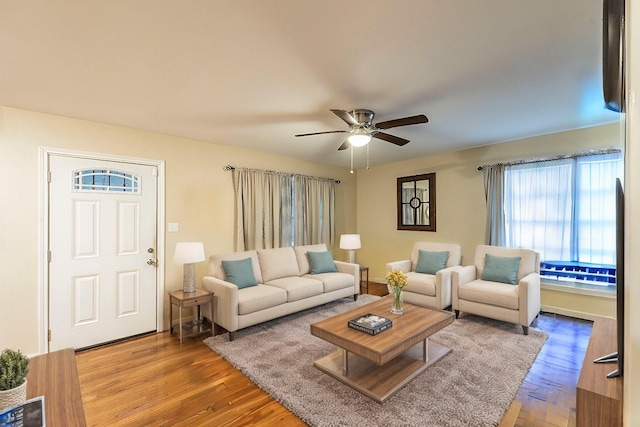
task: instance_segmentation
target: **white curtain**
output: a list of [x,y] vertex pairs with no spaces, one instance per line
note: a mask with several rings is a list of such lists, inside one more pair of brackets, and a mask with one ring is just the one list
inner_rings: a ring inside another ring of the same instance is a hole
[[236,250],[272,248],[286,246],[324,243],[331,248],[335,238],[335,181],[330,179],[251,169],[234,169],[234,183],[236,203]]
[[504,205],[506,246],[531,248],[540,252],[542,261],[573,261],[598,264],[615,264],[615,177],[622,177],[623,165],[620,154],[605,154],[509,166],[505,171]]
[[623,165],[619,155],[599,155],[581,159],[577,164],[577,207],[576,228],[580,241],[577,257],[581,261],[599,264],[615,264],[616,253],[615,242],[616,229],[615,212],[616,177],[624,178]]
[[505,218],[505,246],[531,248],[540,252],[541,260],[570,260],[575,259],[572,254],[571,231],[573,203],[572,183],[573,159],[517,165],[508,167],[505,172],[504,208]]
[[335,240],[335,180],[319,179],[309,181],[308,188],[308,200],[312,201],[308,208],[317,213],[311,226],[312,231],[311,236],[310,243],[317,243],[321,242],[326,243],[330,248]]
[[250,249],[259,249],[280,247],[281,239],[280,222],[281,212],[281,180],[278,174],[265,171],[258,171],[246,169],[235,169],[234,174],[234,183],[236,198],[236,249],[240,251]]
[[304,245],[322,243],[332,246],[335,238],[334,234],[335,226],[335,181],[328,179],[296,175],[293,184],[293,208],[295,212],[293,232],[294,236],[293,245]]
[[294,228],[295,224],[294,219],[294,197],[293,190],[294,180],[292,174],[280,174],[280,180],[281,201],[280,210],[281,225],[280,230],[280,238],[281,246],[291,246],[294,239]]

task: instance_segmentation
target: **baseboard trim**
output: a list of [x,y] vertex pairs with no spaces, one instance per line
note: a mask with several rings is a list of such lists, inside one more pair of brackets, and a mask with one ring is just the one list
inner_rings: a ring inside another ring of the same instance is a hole
[[599,316],[595,314],[581,311],[566,309],[567,308],[545,305],[541,305],[541,311],[543,312],[552,313],[564,316],[586,320],[593,321]]

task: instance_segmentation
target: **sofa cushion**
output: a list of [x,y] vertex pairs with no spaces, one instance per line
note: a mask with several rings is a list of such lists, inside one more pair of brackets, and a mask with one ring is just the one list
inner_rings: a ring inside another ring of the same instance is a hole
[[310,274],[310,267],[307,254],[309,252],[324,252],[328,250],[325,244],[317,244],[315,245],[310,245],[294,246],[294,250],[298,264],[300,275]]
[[225,280],[225,276],[221,261],[224,260],[240,260],[248,258],[251,258],[254,277],[258,283],[263,283],[257,252],[255,250],[245,251],[214,255],[209,258],[209,274],[221,280]]
[[323,285],[323,289],[324,293],[346,288],[353,287],[354,285],[354,276],[350,274],[337,272],[335,273],[323,273],[303,276],[310,278],[321,281]]
[[420,248],[418,260],[416,266],[415,272],[419,273],[432,274],[436,274],[438,270],[444,269],[449,255],[448,251],[437,252],[421,250]]
[[503,257],[494,255],[487,253],[485,256],[485,261],[483,270],[481,276],[482,280],[498,282],[514,285],[516,284],[517,275],[521,257]]
[[266,285],[275,287],[286,291],[287,297],[287,302],[291,302],[318,295],[323,294],[323,284],[321,281],[307,277],[292,276],[283,278],[275,279],[264,284]]
[[405,288],[404,286],[403,291],[412,292],[425,295],[431,296],[435,296],[436,292],[436,275],[413,272],[406,273],[407,278]]
[[493,281],[475,280],[459,286],[458,291],[459,298],[463,300],[469,301],[517,310],[519,309],[518,297],[519,287],[508,284]]
[[247,258],[242,260],[223,260],[221,261],[225,276],[225,280],[236,285],[239,289],[252,286],[256,286],[257,282],[253,272],[251,258]]
[[238,291],[238,315],[244,315],[259,311],[286,303],[287,301],[287,295],[286,291],[275,287],[258,284],[257,286],[240,289]]
[[272,280],[287,277],[300,275],[297,260],[294,251],[292,247],[283,247],[285,248],[264,249],[257,252],[263,280],[266,283]]
[[307,256],[309,260],[310,270],[311,268],[311,274],[317,274],[324,273],[337,272],[337,269],[330,251],[326,251],[322,252],[307,252]]

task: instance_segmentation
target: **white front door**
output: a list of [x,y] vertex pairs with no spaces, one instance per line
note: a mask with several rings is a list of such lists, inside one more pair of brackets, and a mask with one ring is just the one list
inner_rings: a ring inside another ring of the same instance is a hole
[[50,249],[49,276],[49,328],[50,332],[49,351],[72,347],[78,349],[156,330],[157,307],[156,268],[157,168],[153,166],[53,155],[50,159],[49,211]]

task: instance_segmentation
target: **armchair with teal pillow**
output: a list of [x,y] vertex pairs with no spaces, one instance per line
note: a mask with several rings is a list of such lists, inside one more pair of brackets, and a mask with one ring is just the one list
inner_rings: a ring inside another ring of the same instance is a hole
[[428,242],[415,242],[409,259],[391,262],[386,264],[386,271],[398,270],[403,272],[407,277],[407,283],[403,290],[403,300],[409,303],[431,308],[444,309],[451,306],[451,273],[461,265],[461,246],[456,244]]
[[484,245],[480,245],[476,248],[474,264],[462,267],[452,274],[452,306],[458,318],[461,313],[474,314],[521,325],[526,336],[528,332],[528,328],[540,311],[540,260],[539,253],[529,249],[503,247]]

